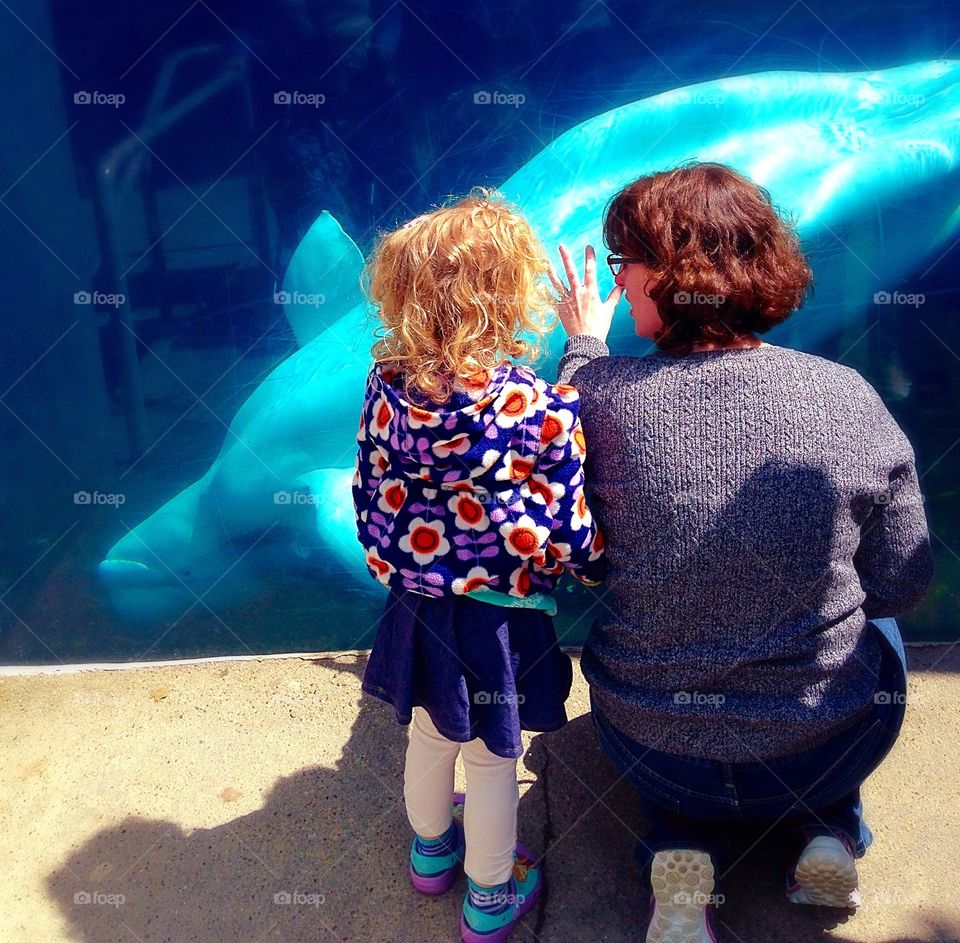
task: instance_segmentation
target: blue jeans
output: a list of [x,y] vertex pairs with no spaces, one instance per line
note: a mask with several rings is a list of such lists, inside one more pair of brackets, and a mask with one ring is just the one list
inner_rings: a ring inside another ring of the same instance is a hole
[[809,751],[764,761],[732,763],[667,754],[636,743],[611,725],[592,702],[592,714],[600,745],[624,777],[640,792],[651,829],[637,844],[637,856],[646,877],[653,854],[663,848],[690,847],[708,851],[713,858],[718,879],[764,836],[778,833],[791,845],[787,854],[794,855],[811,836],[839,831],[848,836],[858,858],[863,856],[874,838],[863,817],[860,786],[886,756],[896,740],[903,722],[906,696],[906,662],[902,640],[893,618],[868,623],[879,635],[883,653],[873,705],[862,721]]

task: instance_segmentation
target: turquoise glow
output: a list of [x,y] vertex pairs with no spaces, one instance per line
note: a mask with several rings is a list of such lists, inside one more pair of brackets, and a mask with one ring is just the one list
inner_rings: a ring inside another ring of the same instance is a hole
[[[722,161],[744,172],[770,191],[775,203],[794,219],[809,249],[816,280],[816,300],[791,319],[790,344],[809,350],[871,305],[873,292],[895,288],[899,279],[942,254],[957,235],[960,182],[956,169],[960,130],[960,61],[930,61],[879,72],[839,73],[772,72],[728,78],[671,91],[598,115],[564,133],[501,185],[506,196],[520,204],[549,248],[563,240],[579,254],[588,242],[601,247],[600,224],[605,203],[615,191],[635,177],[694,158]],[[116,608],[125,619],[150,622],[189,607],[195,593],[220,603],[248,595],[256,581],[295,572],[306,562],[321,568],[334,585],[357,585],[373,594],[382,592],[368,576],[355,535],[350,491],[357,424],[373,329],[356,288],[362,257],[332,216],[324,212],[313,224],[290,264],[282,287],[293,298],[284,308],[301,348],[271,372],[238,411],[216,460],[202,478],[168,502],[113,546],[99,568]],[[641,346],[621,317],[609,339],[615,352],[640,353]],[[551,378],[564,337],[557,331],[544,373]]]

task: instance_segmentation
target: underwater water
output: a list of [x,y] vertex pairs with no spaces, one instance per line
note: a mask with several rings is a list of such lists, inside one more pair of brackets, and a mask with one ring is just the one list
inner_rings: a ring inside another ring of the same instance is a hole
[[[603,205],[621,184],[689,158],[721,160],[753,176],[796,223],[816,276],[813,298],[766,339],[847,363],[874,384],[914,445],[938,571],[924,606],[901,621],[907,641],[956,640],[960,574],[960,325],[960,10],[950,3],[716,3],[534,2],[452,6],[436,2],[130,4],[13,2],[0,17],[8,89],[0,237],[4,245],[3,515],[0,530],[0,663],[112,661],[369,647],[384,592],[366,573],[354,532],[348,488],[371,329],[357,289],[357,274],[375,235],[476,184],[494,185],[522,206],[547,244],[599,245]],[[557,628],[563,644],[581,644],[605,593],[561,583]],[[609,342],[616,353],[643,354],[622,304]],[[551,379],[563,337],[557,332],[542,370]]]

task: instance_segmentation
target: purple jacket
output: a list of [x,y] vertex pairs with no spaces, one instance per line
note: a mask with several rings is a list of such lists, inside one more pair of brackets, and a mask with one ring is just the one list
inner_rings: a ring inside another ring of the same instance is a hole
[[607,573],[602,536],[594,524],[583,490],[586,449],[579,417],[580,399],[574,386],[549,384],[527,367],[503,364],[476,384],[454,392],[445,405],[405,400],[401,375],[375,364],[368,376],[359,430],[353,491],[358,533],[371,575],[385,585],[436,597],[487,589],[517,597],[551,593],[564,569],[585,585],[597,585]]

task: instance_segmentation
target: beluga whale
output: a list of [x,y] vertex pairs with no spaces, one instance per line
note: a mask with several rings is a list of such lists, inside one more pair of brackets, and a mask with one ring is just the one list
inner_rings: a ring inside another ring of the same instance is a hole
[[[921,266],[935,264],[956,239],[960,208],[960,60],[933,60],[885,70],[848,73],[774,71],[723,78],[668,91],[606,111],[562,133],[500,185],[500,192],[521,207],[551,252],[562,241],[578,255],[588,243],[600,248],[603,207],[616,191],[638,176],[697,159],[727,163],[767,189],[778,209],[795,222],[815,275],[814,298],[767,338],[789,328],[790,345],[812,352]],[[219,453],[207,472],[118,539],[98,567],[115,610],[134,624],[149,624],[179,615],[200,596],[222,606],[245,597],[258,583],[300,574],[316,581],[320,592],[348,585],[377,596],[384,590],[369,577],[355,532],[351,492],[356,434],[375,321],[358,288],[363,255],[335,219],[323,211],[309,229],[291,260],[278,295],[300,348],[276,366],[237,411]],[[650,348],[646,343],[615,318],[609,341],[612,352],[638,355]],[[551,380],[565,339],[560,329],[551,336],[549,356],[540,371]]]

